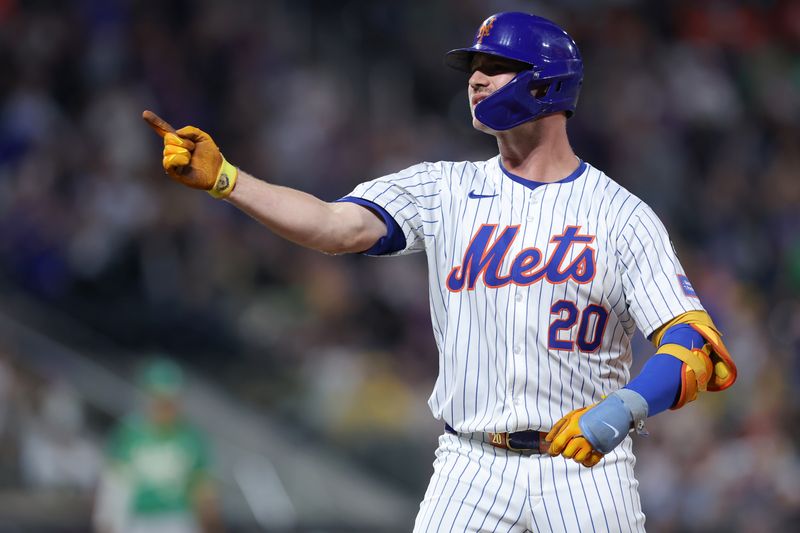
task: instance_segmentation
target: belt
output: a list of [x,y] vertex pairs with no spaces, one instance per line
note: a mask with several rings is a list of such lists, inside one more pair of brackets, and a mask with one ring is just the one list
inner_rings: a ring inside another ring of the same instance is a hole
[[547,433],[534,430],[528,430],[509,433],[474,433],[460,434],[453,429],[447,422],[445,425],[445,431],[450,434],[471,437],[483,436],[483,440],[496,447],[529,455],[532,454],[542,454],[547,453],[550,443],[545,440]]

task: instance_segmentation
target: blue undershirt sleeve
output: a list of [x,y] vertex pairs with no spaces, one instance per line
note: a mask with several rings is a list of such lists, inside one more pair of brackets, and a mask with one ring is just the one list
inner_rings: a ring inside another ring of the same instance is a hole
[[[644,397],[648,404],[648,416],[652,416],[670,408],[678,398],[681,388],[681,375],[683,362],[670,355],[657,353],[645,363],[640,374],[624,387],[634,391]],[[704,337],[687,324],[679,324],[668,329],[663,336],[661,344],[678,344],[689,349],[702,347],[705,343]]]
[[395,219],[381,206],[371,201],[356,197],[347,196],[335,201],[340,202],[351,202],[369,209],[383,220],[387,228],[387,234],[379,239],[371,248],[360,253],[377,256],[393,253],[405,249],[406,245],[406,238],[404,233]]

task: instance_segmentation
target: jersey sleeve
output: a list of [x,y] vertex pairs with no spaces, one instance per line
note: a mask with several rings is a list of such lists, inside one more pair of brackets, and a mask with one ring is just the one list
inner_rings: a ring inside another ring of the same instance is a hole
[[618,263],[627,307],[640,330],[648,337],[660,326],[679,315],[692,310],[704,310],[678,259],[665,227],[649,206],[641,203],[632,213],[626,225],[620,230],[617,240]]
[[439,202],[441,187],[441,173],[437,164],[428,162],[415,165],[397,173],[388,175],[360,184],[349,194],[340,200],[353,202],[371,209],[382,218],[387,226],[387,235],[365,253],[369,255],[401,255],[425,250],[426,225],[435,224],[436,220],[429,220],[436,212],[434,208]]

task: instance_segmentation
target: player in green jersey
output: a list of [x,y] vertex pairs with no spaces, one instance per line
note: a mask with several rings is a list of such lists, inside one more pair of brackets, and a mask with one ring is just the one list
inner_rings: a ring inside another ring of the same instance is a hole
[[132,415],[123,420],[113,432],[107,448],[107,464],[97,497],[94,520],[96,529],[103,533],[194,533],[220,531],[215,493],[209,473],[209,451],[204,435],[185,420],[180,409],[180,400],[183,384],[183,375],[179,366],[169,360],[161,359],[146,366],[140,377],[140,384],[148,394],[146,411]]

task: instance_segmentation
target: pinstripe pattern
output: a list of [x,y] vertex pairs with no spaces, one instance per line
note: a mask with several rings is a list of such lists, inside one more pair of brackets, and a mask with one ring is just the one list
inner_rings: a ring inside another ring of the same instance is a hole
[[644,517],[636,491],[637,484],[633,476],[634,461],[629,438],[591,471],[565,458],[537,455],[526,456],[493,447],[482,439],[445,434],[440,437],[431,482],[421,504],[414,528],[414,533],[453,532],[597,532],[644,531]]
[[[684,294],[677,275],[685,275],[662,223],[646,204],[589,164],[576,179],[532,187],[504,173],[498,156],[487,161],[423,163],[360,185],[350,194],[381,205],[397,222],[406,236],[406,248],[398,254],[423,251],[427,254],[433,331],[439,354],[439,374],[428,402],[434,415],[462,433],[515,431],[526,429],[547,430],[567,412],[594,402],[630,381],[631,337],[637,327],[647,336],[662,324],[685,311],[703,309],[698,299]],[[475,444],[456,446],[457,438],[445,435],[440,448],[435,473],[417,520],[417,531],[463,530],[459,524],[489,531],[546,530],[621,531],[643,529],[629,440],[589,472],[557,459],[530,459],[519,473],[521,462]],[[538,268],[558,253],[568,226],[580,227],[573,235],[594,237],[590,243],[575,241],[553,273],[579,259],[588,248],[593,249],[594,276],[554,283],[548,275],[530,282],[521,273],[509,283],[514,264],[527,273],[515,259],[524,250],[535,248],[542,256],[530,263]],[[498,268],[479,266],[493,257],[491,249],[509,227],[513,233],[504,255],[497,253]],[[552,347],[549,333],[556,319],[568,322],[571,315],[575,321],[556,331]],[[550,311],[554,303],[561,301],[573,310]],[[464,277],[463,285],[450,285],[452,273]],[[488,225],[492,225],[490,237],[476,241]],[[515,486],[513,494],[496,486]],[[595,513],[598,501],[602,502],[600,514]],[[585,338],[579,338],[581,321]]]

